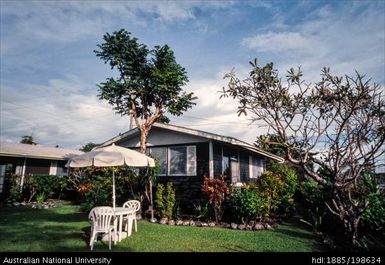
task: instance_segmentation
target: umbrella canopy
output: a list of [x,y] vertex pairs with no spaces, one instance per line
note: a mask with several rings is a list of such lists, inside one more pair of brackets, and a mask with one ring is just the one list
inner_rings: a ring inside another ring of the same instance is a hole
[[[87,153],[73,157],[67,162],[66,167],[70,167],[75,168],[92,166],[99,167],[108,167],[121,166],[125,165],[135,167],[154,167],[155,163],[154,159],[143,154],[139,152],[113,144],[110,146],[95,149]],[[113,173],[113,206],[115,209],[115,181],[114,170]]]
[[104,147],[96,149],[84,154],[76,156],[72,158],[67,162],[66,167],[86,167],[90,166],[101,167],[107,167],[120,166],[125,165],[135,167],[154,167],[155,165],[154,159],[134,150],[118,146],[114,144],[110,146]]

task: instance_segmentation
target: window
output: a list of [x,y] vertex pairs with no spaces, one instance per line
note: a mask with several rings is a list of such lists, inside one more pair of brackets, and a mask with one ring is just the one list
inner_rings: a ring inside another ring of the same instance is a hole
[[182,146],[183,147],[170,147],[169,150],[169,175],[186,175],[187,171],[187,166],[186,168],[187,162],[187,156],[186,147]]
[[250,166],[251,168],[250,173],[250,178],[257,178],[263,173],[264,169],[264,164],[262,159],[258,158],[253,156],[252,158],[250,155]]
[[59,176],[64,176],[68,175],[68,169],[65,165],[67,161],[58,161],[57,164],[57,168],[56,175]]
[[172,147],[152,147],[150,152],[153,157],[157,159],[160,163],[160,170],[159,175],[162,176],[170,175],[171,176],[176,176],[180,175],[183,176],[192,176],[196,175],[196,146],[174,146]]
[[165,147],[151,147],[150,150],[151,156],[158,160],[160,164],[160,170],[159,175],[163,176],[166,175],[167,175],[167,148]]

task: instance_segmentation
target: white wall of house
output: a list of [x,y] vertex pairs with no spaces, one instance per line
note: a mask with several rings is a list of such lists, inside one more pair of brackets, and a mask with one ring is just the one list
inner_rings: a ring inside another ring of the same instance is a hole
[[[191,143],[197,143],[201,142],[208,141],[207,138],[199,137],[200,136],[189,135],[182,133],[172,131],[161,128],[154,128],[152,128],[148,137],[147,144],[149,146],[172,145]],[[140,138],[139,133],[138,135],[119,143],[119,145],[132,148],[136,147],[140,147]]]

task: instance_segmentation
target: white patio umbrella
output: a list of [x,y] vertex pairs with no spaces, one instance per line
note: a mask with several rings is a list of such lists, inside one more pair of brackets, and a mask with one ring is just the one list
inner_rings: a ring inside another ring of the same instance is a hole
[[[95,149],[87,153],[73,157],[67,162],[66,167],[76,168],[83,167],[93,166],[98,167],[109,167],[120,166],[125,165],[135,167],[155,167],[155,160],[139,152],[113,144],[110,146]],[[114,169],[113,171],[112,177],[113,181],[113,193],[112,197],[113,201],[113,207],[115,210],[115,180]]]

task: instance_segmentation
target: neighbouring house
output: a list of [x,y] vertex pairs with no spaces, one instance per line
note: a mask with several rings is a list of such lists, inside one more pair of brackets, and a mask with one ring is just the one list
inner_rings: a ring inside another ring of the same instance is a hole
[[83,152],[78,150],[67,149],[43,146],[39,145],[22,144],[16,143],[0,142],[0,194],[2,191],[6,171],[10,171],[10,172],[21,176],[20,185],[23,185],[25,175],[55,175],[60,176],[67,175],[67,169],[65,166],[69,158],[75,155],[83,154]]
[[[225,174],[229,183],[236,184],[256,180],[265,169],[266,161],[271,160],[282,163],[284,159],[268,152],[261,150],[253,145],[234,138],[198,130],[167,124],[155,123],[152,128],[148,136],[147,147],[148,154],[152,156],[158,160],[160,165],[159,181],[162,183],[172,182],[175,188],[176,196],[181,203],[191,202],[201,198],[201,187],[204,177],[214,178]],[[111,145],[113,143],[120,146],[135,149],[139,149],[140,145],[140,132],[136,127],[111,139],[101,144],[100,147]]]

